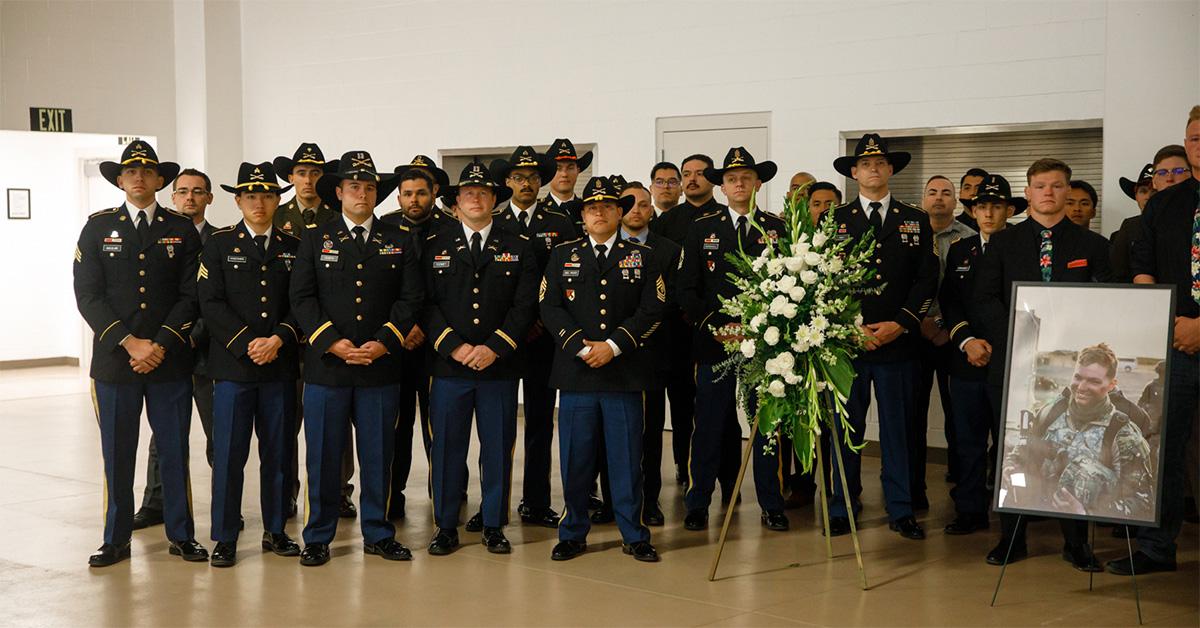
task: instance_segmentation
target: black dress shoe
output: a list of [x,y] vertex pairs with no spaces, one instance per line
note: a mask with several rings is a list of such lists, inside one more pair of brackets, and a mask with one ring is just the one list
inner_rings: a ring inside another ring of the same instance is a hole
[[300,554],[300,564],[303,566],[318,566],[326,564],[330,559],[329,545],[322,543],[308,543]]
[[130,544],[128,542],[121,545],[117,545],[105,543],[94,553],[89,558],[88,563],[90,567],[104,567],[109,566],[130,558],[131,553],[130,548]]
[[1173,572],[1177,570],[1177,565],[1176,561],[1164,562],[1155,560],[1139,550],[1133,554],[1132,562],[1129,557],[1110,561],[1106,565],[1107,571],[1113,574],[1125,576],[1159,572]]
[[132,530],[138,530],[153,526],[160,525],[164,523],[163,511],[143,507],[134,514]]
[[693,531],[697,531],[705,529],[708,523],[708,514],[707,510],[696,509],[689,511],[685,517],[684,524],[685,529]]
[[262,548],[277,555],[287,557],[300,555],[301,551],[299,545],[285,533],[274,534],[265,531],[262,538]]
[[564,561],[572,559],[584,553],[587,546],[585,542],[565,540],[560,542],[552,549],[551,559],[555,561]]
[[889,529],[897,532],[904,538],[915,540],[921,540],[925,539],[925,532],[913,516],[908,516],[897,520],[889,522]]
[[645,505],[643,510],[642,519],[644,525],[651,526],[663,526],[665,523],[665,517],[657,503]]
[[852,532],[848,517],[840,517],[834,516],[829,518],[829,533],[830,537],[834,537],[846,535]]
[[211,558],[210,563],[213,567],[231,567],[235,565],[237,561],[236,552],[236,543],[230,542],[218,542],[214,548]]
[[476,512],[468,521],[465,525],[465,530],[469,532],[479,532],[483,529],[482,516],[481,512]]
[[789,521],[783,511],[763,511],[761,514],[761,521],[763,526],[769,530],[776,531],[787,531],[790,526]]
[[487,551],[494,554],[508,554],[512,552],[512,548],[511,544],[505,536],[501,528],[493,528],[485,527],[482,533],[482,543]]
[[206,549],[193,539],[177,542],[171,541],[169,547],[169,554],[180,556],[186,561],[191,562],[203,562],[208,560],[208,553]]
[[[1000,542],[986,555],[986,562],[991,565],[998,566],[1005,564],[1006,555],[1008,556],[1007,563],[1012,564],[1028,557],[1027,546],[1023,540],[1019,540],[1014,543],[1009,539],[1001,538]],[[1012,546],[1011,553],[1009,553],[1010,543]]]
[[606,504],[599,509],[592,512],[590,516],[590,521],[595,524],[605,524],[615,522],[615,516],[613,510]]
[[590,511],[599,509],[603,507],[604,503],[602,499],[594,493],[589,495],[588,502],[588,510]]
[[536,525],[549,528],[557,528],[561,518],[559,514],[551,508],[537,509],[533,509],[526,507],[523,513],[520,508],[518,509],[522,522],[528,524]]
[[1084,543],[1074,545],[1068,544],[1064,544],[1062,555],[1063,560],[1069,562],[1077,570],[1085,572],[1102,572],[1104,569],[1097,560],[1090,547]]
[[447,555],[453,552],[459,545],[459,540],[457,530],[452,530],[438,529],[429,546],[428,551],[430,555]]
[[296,500],[290,500],[285,514],[285,519],[292,519],[296,517],[298,512],[298,505]]
[[364,544],[364,552],[367,554],[378,555],[387,560],[398,561],[408,561],[412,559],[412,553],[407,547],[393,539],[385,539],[373,544]]
[[342,518],[352,519],[357,517],[357,510],[350,496],[348,495],[342,495],[339,507],[339,517]]
[[965,535],[970,534],[976,531],[989,529],[990,524],[986,514],[978,513],[959,513],[954,520],[944,527],[944,533],[948,535]]
[[659,562],[660,558],[654,546],[645,541],[642,541],[631,544],[623,544],[622,547],[623,554],[632,555],[636,560],[644,562]]

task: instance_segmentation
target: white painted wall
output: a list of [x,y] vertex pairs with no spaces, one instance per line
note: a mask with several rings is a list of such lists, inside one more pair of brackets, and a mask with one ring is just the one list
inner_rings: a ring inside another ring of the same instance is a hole
[[[73,254],[80,230],[88,213],[123,202],[124,195],[114,186],[102,206],[89,207],[81,162],[90,159],[119,159],[122,148],[116,135],[74,133],[70,134],[0,131],[0,203],[6,203],[6,189],[27,188],[31,190],[31,220],[8,220],[6,212],[0,216],[0,283],[3,287],[3,305],[0,309],[0,362],[53,357],[80,357],[83,340],[81,321],[74,300],[72,276]],[[159,193],[159,201],[163,202],[166,194]]]

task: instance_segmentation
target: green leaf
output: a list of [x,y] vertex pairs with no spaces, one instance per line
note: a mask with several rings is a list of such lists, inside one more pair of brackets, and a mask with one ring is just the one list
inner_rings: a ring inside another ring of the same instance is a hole
[[845,351],[836,348],[833,352],[836,357],[834,364],[824,364],[823,367],[828,377],[828,381],[843,398],[849,397],[852,384],[856,374],[851,360]]

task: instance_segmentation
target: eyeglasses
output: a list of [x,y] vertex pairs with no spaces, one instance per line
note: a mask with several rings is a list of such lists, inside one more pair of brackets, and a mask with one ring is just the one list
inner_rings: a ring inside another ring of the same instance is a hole
[[536,174],[529,175],[509,174],[508,180],[519,185],[527,183],[534,184],[540,183],[541,179],[540,175]]
[[1191,172],[1190,168],[1184,167],[1177,167],[1172,169],[1159,169],[1154,172],[1154,176],[1167,176],[1168,174],[1172,174],[1178,176]]
[[653,185],[659,187],[671,188],[680,186],[680,182],[678,179],[673,178],[669,179],[653,179]]

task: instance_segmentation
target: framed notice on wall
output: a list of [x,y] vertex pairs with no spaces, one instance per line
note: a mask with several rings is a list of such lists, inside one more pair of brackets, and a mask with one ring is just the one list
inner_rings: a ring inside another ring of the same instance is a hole
[[8,219],[31,219],[30,189],[10,188],[7,191],[7,215]]

